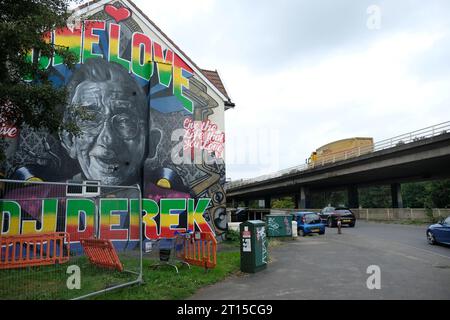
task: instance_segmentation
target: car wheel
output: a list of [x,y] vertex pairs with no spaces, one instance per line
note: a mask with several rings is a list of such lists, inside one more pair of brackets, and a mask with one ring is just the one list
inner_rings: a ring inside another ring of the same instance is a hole
[[325,231],[321,232],[319,232],[319,235],[321,235],[325,234]]
[[299,236],[304,237],[307,235],[305,233],[301,228],[298,233],[299,233]]
[[431,231],[428,231],[427,234],[427,239],[428,243],[432,245],[436,244],[436,241],[434,236]]
[[330,229],[331,228],[333,227],[333,223],[331,218],[328,218],[327,225]]
[[349,225],[349,227],[354,228],[355,227],[355,223],[353,223]]

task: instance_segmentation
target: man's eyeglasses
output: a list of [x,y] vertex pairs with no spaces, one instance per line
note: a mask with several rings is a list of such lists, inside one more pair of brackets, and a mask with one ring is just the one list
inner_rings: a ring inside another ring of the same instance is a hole
[[139,132],[139,126],[142,120],[135,118],[128,114],[123,113],[110,116],[109,117],[102,113],[97,111],[90,110],[85,113],[82,118],[78,117],[77,123],[80,128],[88,132],[84,132],[91,135],[100,133],[106,122],[109,122],[112,128],[117,135],[122,138],[128,140],[135,138]]

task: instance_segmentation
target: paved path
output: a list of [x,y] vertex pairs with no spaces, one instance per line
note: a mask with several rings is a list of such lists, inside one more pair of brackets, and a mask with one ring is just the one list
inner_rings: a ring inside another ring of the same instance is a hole
[[[218,300],[235,299],[240,300],[249,299],[256,300],[279,299],[450,299],[450,247],[432,246],[426,243],[425,233],[426,227],[359,222],[355,229],[343,228],[343,235],[338,235],[336,229],[327,229],[325,236],[309,236],[272,249],[270,262],[267,269],[259,273],[234,276],[218,284],[200,290],[190,299],[211,299]],[[369,265],[378,265],[381,269],[381,290],[368,290],[366,283],[369,276],[366,272]]]

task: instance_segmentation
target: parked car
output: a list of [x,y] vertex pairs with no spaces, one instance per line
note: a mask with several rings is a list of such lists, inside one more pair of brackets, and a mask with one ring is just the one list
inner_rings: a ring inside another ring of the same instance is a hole
[[326,207],[321,211],[320,215],[322,222],[326,224],[330,228],[337,226],[337,221],[339,217],[343,226],[347,225],[350,227],[354,227],[356,222],[356,218],[353,212],[349,208],[345,207]]
[[426,234],[428,242],[433,245],[437,243],[441,243],[445,244],[450,245],[450,216],[443,220],[437,224],[430,225],[427,230]]
[[300,236],[305,236],[312,233],[317,233],[321,235],[325,233],[325,225],[321,221],[319,214],[314,212],[297,212],[293,214],[294,219],[297,223],[298,232]]

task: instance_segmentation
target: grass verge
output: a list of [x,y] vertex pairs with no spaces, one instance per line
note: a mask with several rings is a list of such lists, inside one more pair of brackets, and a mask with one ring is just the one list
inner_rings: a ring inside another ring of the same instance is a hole
[[[0,299],[11,299],[56,300],[69,299],[136,279],[136,275],[130,275],[129,273],[104,270],[91,265],[86,258],[71,259],[68,264],[12,270],[0,270]],[[217,267],[206,272],[204,268],[193,266],[189,269],[184,266],[180,266],[178,275],[172,266],[164,266],[153,270],[152,266],[160,261],[143,258],[143,284],[116,290],[90,298],[96,300],[179,300],[188,298],[200,288],[211,285],[223,280],[233,274],[240,274],[240,261],[239,242],[236,238],[231,241],[226,241],[219,244],[217,256]],[[70,264],[80,266],[82,291],[68,290],[66,284],[68,278],[67,269]],[[128,257],[120,257],[125,269],[136,270],[137,266],[137,259]],[[287,239],[269,239],[269,250],[287,243]]]
[[[9,270],[0,270],[0,300],[16,299],[21,300],[60,300],[71,299],[110,287],[138,279],[136,275],[125,272],[112,271],[99,268],[92,265],[84,258],[73,259],[66,264]],[[203,268],[194,266],[189,269],[185,266],[179,267],[178,275],[173,267],[165,266],[155,269],[150,268],[153,264],[157,264],[159,260],[152,260],[144,257],[143,264],[143,274],[144,284],[119,289],[93,297],[91,299],[138,300],[160,300],[185,299],[202,287],[213,284],[224,279],[229,275],[239,271],[240,256],[238,250],[217,253],[217,267],[207,271]],[[81,271],[81,290],[68,290],[66,285],[69,275],[66,270],[71,264],[79,267]],[[120,257],[125,269],[138,271],[138,259]]]
[[219,252],[217,255],[217,264],[216,268],[206,271],[202,268],[192,265],[190,270],[186,267],[180,267],[178,275],[173,267],[167,266],[161,267],[155,270],[150,268],[157,261],[144,260],[144,284],[117,290],[109,293],[97,296],[92,299],[109,300],[179,300],[188,298],[201,288],[218,282],[230,275],[238,272],[240,267],[239,265],[240,257],[239,252]]

